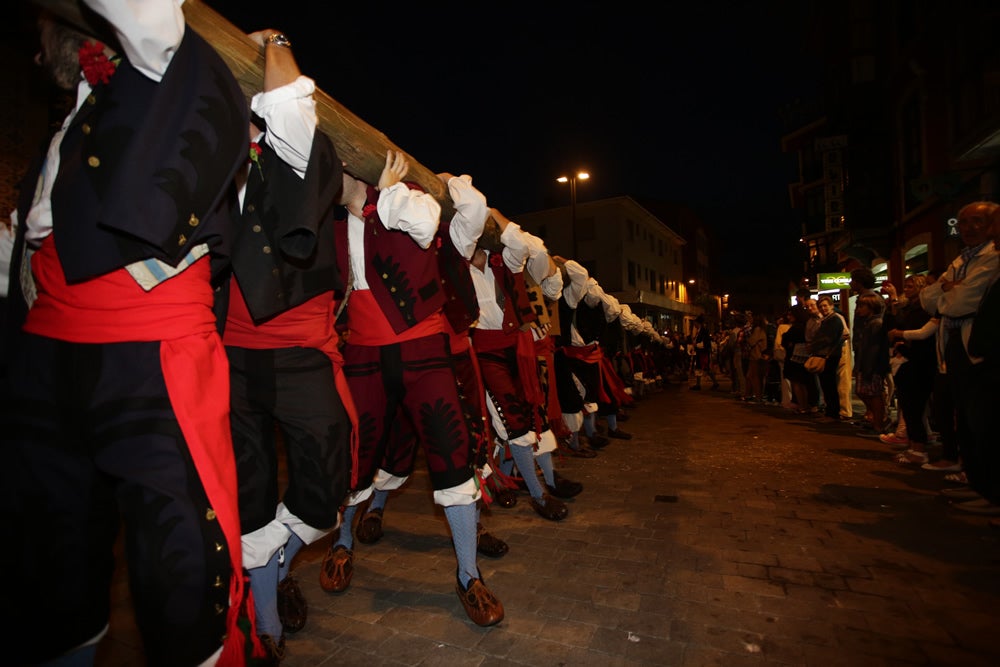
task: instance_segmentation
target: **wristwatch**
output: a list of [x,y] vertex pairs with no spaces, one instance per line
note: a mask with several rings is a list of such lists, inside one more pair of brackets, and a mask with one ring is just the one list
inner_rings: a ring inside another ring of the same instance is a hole
[[282,33],[271,33],[264,41],[265,45],[273,45],[287,48],[291,48],[291,41]]

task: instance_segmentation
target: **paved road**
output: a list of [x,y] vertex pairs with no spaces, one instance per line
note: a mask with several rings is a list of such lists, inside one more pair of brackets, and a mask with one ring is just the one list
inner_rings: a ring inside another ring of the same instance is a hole
[[[407,488],[389,500],[382,542],[356,546],[354,583],[343,595],[328,595],[318,586],[318,568],[326,543],[304,549],[294,567],[311,607],[306,629],[288,638],[287,666],[467,665],[608,666],[619,665],[1000,665],[1000,532],[987,519],[958,513],[937,492],[944,484],[941,474],[893,463],[890,448],[844,424],[818,424],[779,408],[741,403],[724,392],[692,392],[676,384],[639,402],[623,427],[637,436],[631,441],[615,441],[595,459],[559,458],[556,469],[585,486],[565,521],[553,524],[534,514],[523,495],[516,508],[492,508],[483,521],[509,543],[511,552],[499,560],[481,559],[482,575],[506,607],[506,620],[489,629],[469,623],[454,592],[455,562],[443,513],[433,505],[422,462]],[[103,666],[142,664],[123,582],[116,590],[119,606],[98,663]]]

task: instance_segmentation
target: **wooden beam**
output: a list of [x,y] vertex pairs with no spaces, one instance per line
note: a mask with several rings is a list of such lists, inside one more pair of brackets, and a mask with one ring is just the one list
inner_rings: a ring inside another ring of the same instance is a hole
[[[385,163],[387,150],[398,151],[405,155],[410,165],[406,180],[419,184],[442,205],[442,218],[451,218],[453,207],[447,188],[433,172],[391,141],[386,135],[369,125],[323,91],[317,88],[315,96],[319,128],[331,138],[341,159],[347,163],[346,170],[356,177],[371,184],[377,183]],[[187,24],[213,46],[229,67],[248,100],[262,89],[264,54],[248,36],[201,0],[185,0],[182,6]],[[33,0],[36,4],[53,12],[89,33],[101,35],[93,20],[88,20],[81,10],[79,0]]]

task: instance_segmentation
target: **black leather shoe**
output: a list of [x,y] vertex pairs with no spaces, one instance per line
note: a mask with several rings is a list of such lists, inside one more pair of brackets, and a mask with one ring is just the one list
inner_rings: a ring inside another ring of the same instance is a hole
[[494,495],[494,500],[500,507],[509,508],[514,507],[517,503],[517,493],[512,489],[504,488],[496,491]]
[[592,449],[601,449],[608,445],[611,441],[606,437],[597,433],[589,438],[589,443]]
[[628,440],[632,439],[632,435],[619,429],[614,430],[609,430],[608,435],[611,438],[619,439],[624,440]]
[[356,539],[363,544],[373,544],[379,541],[383,535],[382,523],[383,515],[383,509],[377,508],[369,511],[364,514],[356,529]]
[[285,632],[292,633],[300,631],[306,623],[308,612],[308,605],[295,578],[290,575],[277,584],[277,605],[278,615]]
[[567,499],[575,496],[582,492],[583,488],[582,484],[578,482],[572,481],[562,477],[556,472],[554,476],[555,486],[544,485],[549,494],[558,498]]
[[481,554],[493,558],[499,558],[506,554],[509,550],[507,543],[487,532],[480,522],[477,526],[477,551]]
[[564,503],[549,494],[544,494],[541,501],[531,498],[531,505],[536,512],[542,517],[552,521],[560,521],[564,519],[568,516],[568,508]]

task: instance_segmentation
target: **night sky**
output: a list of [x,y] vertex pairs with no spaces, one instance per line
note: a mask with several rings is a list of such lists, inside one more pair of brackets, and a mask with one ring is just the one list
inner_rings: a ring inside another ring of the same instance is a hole
[[[780,152],[780,137],[790,129],[782,120],[783,109],[813,95],[817,73],[806,47],[809,3],[775,0],[750,3],[709,0],[695,3],[577,2],[488,3],[441,1],[419,3],[363,2],[351,4],[291,1],[203,0],[244,32],[267,28],[286,32],[303,72],[316,80],[319,87],[434,172],[468,173],[496,207],[516,220],[517,213],[568,205],[569,187],[555,183],[556,176],[584,168],[592,177],[578,186],[578,202],[615,196],[683,202],[699,213],[719,240],[719,264],[722,277],[786,270],[791,278],[799,265],[798,229],[788,203],[787,186],[795,173],[795,157]],[[329,18],[314,14],[321,5]]]

